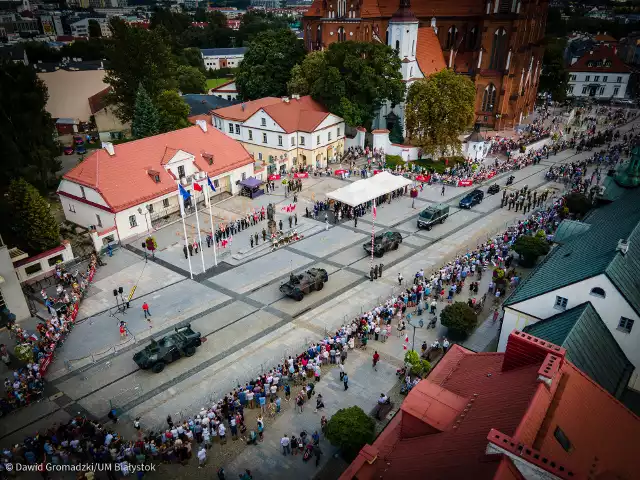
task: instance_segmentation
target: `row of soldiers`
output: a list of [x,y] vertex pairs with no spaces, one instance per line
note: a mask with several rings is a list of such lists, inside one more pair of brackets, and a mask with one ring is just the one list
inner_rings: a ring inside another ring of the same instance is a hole
[[[294,215],[289,215],[288,220],[289,225],[289,229],[293,228],[294,222],[296,227],[298,223],[298,217],[296,212]],[[250,242],[251,248],[254,248],[254,242],[257,247],[259,244],[259,236],[257,232],[252,236],[250,236]],[[263,227],[262,232],[263,243],[267,238],[267,232]],[[281,218],[278,223],[279,229],[281,231],[283,231],[283,221]]]
[[501,208],[507,205],[509,210],[514,207],[516,212],[522,209],[522,213],[526,213],[530,212],[532,207],[539,207],[548,197],[549,191],[547,190],[538,194],[538,192],[529,190],[527,184],[523,188],[518,191],[512,192],[507,195],[507,189],[503,190],[503,196],[501,202]]

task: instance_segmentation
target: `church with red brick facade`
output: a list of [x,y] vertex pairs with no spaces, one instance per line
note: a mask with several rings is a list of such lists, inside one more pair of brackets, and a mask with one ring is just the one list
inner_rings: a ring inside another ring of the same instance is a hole
[[[395,49],[402,60],[402,75],[408,87],[415,81],[445,68],[450,68],[462,75],[468,75],[476,84],[475,121],[498,130],[515,127],[533,110],[536,98],[544,48],[542,44],[547,16],[548,0],[315,0],[303,18],[305,48],[310,51],[326,49],[331,43],[350,40],[386,43]],[[384,105],[374,123],[374,128],[390,128],[388,117],[392,110],[404,124],[404,106]]]

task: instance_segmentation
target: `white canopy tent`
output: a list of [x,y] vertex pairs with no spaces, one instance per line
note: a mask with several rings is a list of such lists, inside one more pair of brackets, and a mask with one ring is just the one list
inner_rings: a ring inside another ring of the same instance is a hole
[[357,206],[409,185],[412,185],[412,181],[401,176],[397,176],[387,172],[381,172],[372,177],[356,181],[349,185],[328,193],[327,197],[334,200],[353,207]]

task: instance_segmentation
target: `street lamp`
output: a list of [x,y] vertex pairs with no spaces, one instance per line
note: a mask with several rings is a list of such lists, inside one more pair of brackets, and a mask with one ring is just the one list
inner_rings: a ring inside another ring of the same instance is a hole
[[418,322],[418,326],[411,322],[412,318],[410,317],[410,313],[407,317],[407,321],[409,325],[413,327],[412,349],[412,351],[415,351],[415,336],[416,328],[421,328],[425,325],[424,324],[423,320],[421,318]]
[[150,206],[149,204],[148,206],[147,204],[145,212],[141,207],[138,207],[138,213],[144,216],[146,222],[148,234],[150,231],[149,222],[147,218],[147,214],[149,214]]

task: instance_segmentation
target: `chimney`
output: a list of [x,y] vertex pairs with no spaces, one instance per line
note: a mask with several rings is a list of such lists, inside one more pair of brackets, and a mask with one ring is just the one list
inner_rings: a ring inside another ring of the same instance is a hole
[[506,371],[517,368],[529,365],[542,365],[548,354],[561,358],[564,358],[566,351],[565,349],[556,345],[515,329],[509,336],[503,362],[502,371]]
[[102,148],[106,150],[110,157],[115,155],[115,151],[114,146],[111,142],[102,142]]
[[543,383],[547,386],[550,390],[555,377],[559,371],[562,365],[563,361],[561,357],[548,353],[542,365],[538,371],[538,380]]
[[283,97],[282,98],[282,102],[287,103],[291,102],[290,101],[289,97],[285,97],[287,96]]
[[207,124],[205,120],[196,120],[196,124],[202,129],[202,131],[206,133],[207,131]]
[[618,242],[616,250],[620,252],[622,255],[626,255],[626,252],[627,254],[629,248],[629,244],[628,240],[622,239],[621,238]]
[[292,94],[292,99],[299,100],[300,100],[300,95],[298,94]]

